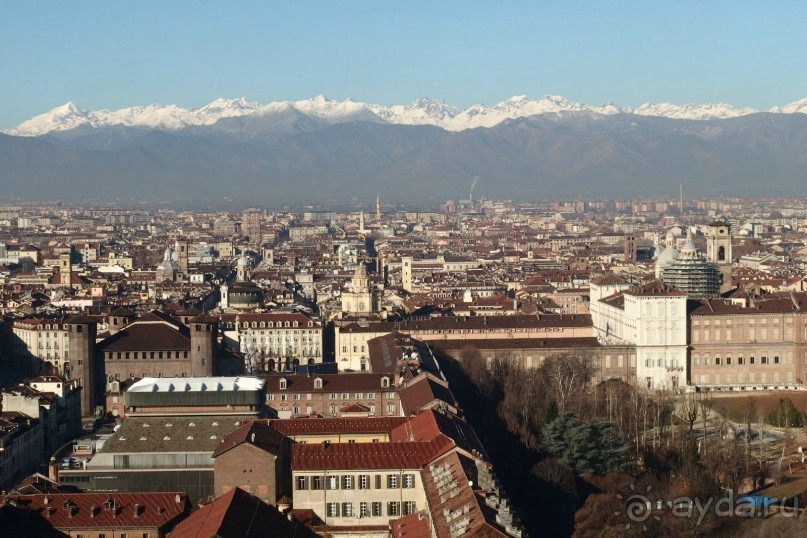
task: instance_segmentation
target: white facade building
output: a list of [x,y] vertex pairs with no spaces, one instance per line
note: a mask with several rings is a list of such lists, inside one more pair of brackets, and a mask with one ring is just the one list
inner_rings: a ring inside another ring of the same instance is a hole
[[[591,307],[592,319],[598,339],[605,345],[633,345],[636,349],[636,376],[639,383],[648,389],[675,388],[686,384],[687,346],[687,295],[683,292],[672,289],[655,282],[637,288],[619,289],[622,285],[608,281],[602,286],[594,280],[591,287],[592,300]],[[612,287],[611,293],[604,292]]]

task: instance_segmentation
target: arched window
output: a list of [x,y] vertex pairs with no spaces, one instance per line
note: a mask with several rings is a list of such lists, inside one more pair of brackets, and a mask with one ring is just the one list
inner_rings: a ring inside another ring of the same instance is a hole
[[719,246],[718,249],[718,261],[725,261],[726,257],[725,248],[724,246]]
[[388,377],[382,377],[381,382],[381,386],[384,388],[386,388],[390,386],[390,381]]
[[320,378],[316,378],[314,381],[314,388],[317,389],[321,389],[323,386],[323,380]]

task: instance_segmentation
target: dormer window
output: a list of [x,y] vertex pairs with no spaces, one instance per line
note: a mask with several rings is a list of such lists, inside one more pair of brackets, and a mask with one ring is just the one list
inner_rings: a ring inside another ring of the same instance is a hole
[[265,322],[261,321],[260,324],[260,328],[265,328]]
[[390,385],[390,381],[388,377],[382,377],[381,380],[381,386],[384,388],[388,388]]
[[309,321],[308,323],[308,327],[313,327],[313,321]]
[[279,381],[279,386],[280,390],[286,390],[287,388],[287,380],[282,378]]
[[274,324],[274,322],[270,321],[268,323],[268,327],[271,328],[273,328]]
[[293,327],[298,327],[298,322],[296,321],[293,322]]
[[290,326],[290,322],[288,321],[285,322],[285,327],[289,327]]
[[323,380],[320,378],[316,378],[314,381],[314,388],[317,389],[321,389],[323,386]]

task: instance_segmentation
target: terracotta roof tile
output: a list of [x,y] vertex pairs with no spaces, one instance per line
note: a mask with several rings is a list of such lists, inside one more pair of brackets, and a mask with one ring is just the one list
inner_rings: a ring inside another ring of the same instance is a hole
[[419,469],[435,458],[453,447],[454,443],[447,436],[439,435],[428,442],[367,443],[305,444],[295,444],[292,448],[292,469],[297,470],[319,470],[323,469],[338,470],[382,469]]

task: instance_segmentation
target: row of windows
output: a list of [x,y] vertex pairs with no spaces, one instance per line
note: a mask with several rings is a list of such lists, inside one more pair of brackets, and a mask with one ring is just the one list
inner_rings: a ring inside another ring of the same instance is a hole
[[[282,377],[279,381],[279,390],[286,390],[288,386],[288,380]],[[381,386],[385,388],[390,388],[390,379],[387,377],[381,377]],[[323,380],[319,378],[314,379],[314,388],[319,389],[323,388]],[[337,399],[337,393],[330,393],[330,399]],[[345,399],[350,397],[348,393],[342,393],[342,398]],[[394,393],[388,392],[386,397],[394,397]],[[367,393],[369,398],[373,398],[375,397],[374,393]],[[361,393],[356,393],[356,398],[361,398]]]
[[733,363],[737,365],[743,365],[747,364],[751,365],[758,364],[780,364],[780,356],[775,356],[771,358],[765,356],[761,356],[758,362],[755,357],[751,356],[747,360],[743,357],[737,357],[734,363],[732,357],[727,357],[723,358],[717,357],[713,358],[706,357],[702,359],[697,357],[693,359],[695,366],[704,365],[704,366],[715,365],[732,365]]
[[107,359],[131,359],[161,359],[165,358],[170,359],[188,358],[188,351],[178,352],[180,351],[173,352],[169,351],[165,352],[160,351],[158,352],[151,351],[153,352],[113,352],[107,353]]
[[[298,393],[291,394],[280,394],[280,401],[287,401],[290,399],[294,401],[300,401],[302,398],[302,394]],[[376,393],[355,393],[354,397],[358,400],[366,399],[370,400],[376,398]],[[392,392],[383,393],[384,397],[389,399],[394,398],[396,393]],[[275,394],[267,394],[267,401],[275,401]],[[350,399],[351,394],[347,393],[342,393],[341,395],[343,400]],[[312,393],[305,393],[305,399],[311,401],[313,396]],[[329,399],[334,400],[338,399],[336,393],[332,393]]]
[[[260,322],[256,322],[242,322],[240,327],[245,329],[250,328],[271,328],[276,327],[280,328],[285,327],[298,327],[300,322],[296,321],[290,322],[288,321],[275,323],[271,321],[267,322],[262,321]],[[307,326],[312,328],[314,325],[313,321],[308,321]]]
[[[756,320],[752,318],[747,320],[749,325],[756,325]],[[768,320],[765,318],[760,319],[760,325],[767,325]],[[772,320],[774,325],[778,325],[780,323],[780,319],[777,317]],[[703,321],[702,326],[710,326],[710,320],[707,319]],[[732,326],[732,320],[725,320],[725,326],[730,327]],[[701,324],[699,320],[693,319],[693,326],[698,326]],[[785,318],[787,324],[791,324],[794,320],[790,317]],[[719,320],[714,320],[714,326],[721,326],[721,321]],[[741,319],[738,323],[738,326],[742,326],[743,324]]]
[[654,365],[657,367],[665,367],[678,368],[678,359],[666,360],[662,358],[657,359],[645,359],[645,367],[653,367]]
[[415,487],[415,475],[411,473],[406,473],[402,475],[397,474],[377,475],[360,474],[356,476],[352,475],[308,476],[297,476],[295,484],[297,490],[320,490],[325,489],[329,490],[376,489],[396,489],[401,488],[410,489]]
[[[147,538],[151,538],[151,533],[133,533],[131,538],[138,537]],[[120,538],[129,538],[129,533],[119,533],[117,536]],[[77,538],[88,538],[88,536],[82,533],[78,533],[74,535]],[[106,538],[106,533],[98,533],[96,538]]]
[[[354,513],[353,503],[348,502],[342,503],[326,503],[326,510],[327,517],[353,517],[356,515],[359,517],[381,517],[385,515],[383,512],[384,503],[380,502],[359,502],[358,515]],[[386,516],[404,516],[412,514],[416,512],[416,503],[413,501],[391,501],[386,503]]]

